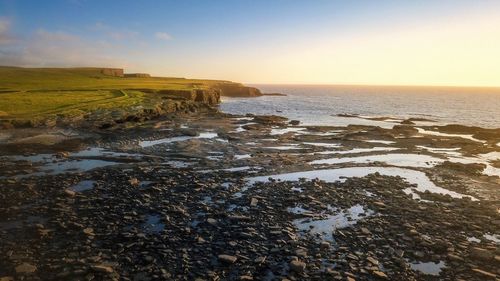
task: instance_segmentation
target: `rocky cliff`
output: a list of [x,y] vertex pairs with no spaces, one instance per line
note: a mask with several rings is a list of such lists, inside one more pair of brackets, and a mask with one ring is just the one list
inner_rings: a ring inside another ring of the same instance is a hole
[[221,97],[220,90],[214,88],[210,88],[206,89],[202,89],[180,90],[161,90],[157,92],[165,99],[169,98],[176,99],[183,99],[191,101],[196,102],[202,103],[210,106],[214,106],[220,103],[220,95]]
[[124,75],[124,70],[120,68],[103,68],[99,71],[103,74],[109,76],[119,77],[123,77]]
[[151,76],[150,74],[146,73],[128,73],[124,74],[124,77],[127,78],[150,78]]
[[[165,114],[191,112],[199,110],[209,110],[220,103],[221,96],[240,97],[254,97],[263,95],[258,89],[229,81],[192,79],[171,77],[150,77],[144,73],[136,73],[124,74],[124,70],[120,68],[104,68],[96,67],[74,68],[32,68],[0,67],[0,91],[2,95],[0,102],[0,128],[23,127],[47,127],[60,126],[83,127],[100,127],[105,128],[132,121],[145,120],[161,116]],[[47,103],[44,99],[51,99],[53,103]],[[129,79],[125,77],[134,77],[138,79]],[[79,95],[79,99],[75,99],[74,95]]]
[[221,96],[236,97],[255,97],[262,96],[262,94],[260,90],[256,88],[252,87],[245,86],[241,84],[228,82],[229,83],[221,83],[214,85],[214,88],[219,89],[220,91]]

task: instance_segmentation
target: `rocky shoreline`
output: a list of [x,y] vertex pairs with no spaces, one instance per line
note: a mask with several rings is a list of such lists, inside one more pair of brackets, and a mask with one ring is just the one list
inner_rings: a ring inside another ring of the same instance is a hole
[[0,280],[412,280],[498,280],[500,273],[500,180],[495,160],[500,150],[500,131],[476,128],[422,125],[415,120],[386,129],[374,126],[321,127],[301,126],[299,122],[276,116],[236,116],[221,113],[208,108],[180,115],[163,115],[156,120],[138,119],[135,126],[117,125],[111,130],[45,129],[5,130],[1,132],[0,201]]

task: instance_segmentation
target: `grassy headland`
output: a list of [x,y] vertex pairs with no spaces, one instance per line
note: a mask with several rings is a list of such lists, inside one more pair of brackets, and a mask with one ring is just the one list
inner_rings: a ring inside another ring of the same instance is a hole
[[219,102],[220,95],[235,95],[244,96],[259,95],[258,90],[252,91],[240,84],[226,81],[176,78],[166,77],[130,77],[114,76],[105,74],[102,68],[34,68],[0,67],[0,120],[4,124],[10,124],[16,126],[32,126],[54,124],[63,120],[69,121],[83,118],[90,113],[115,111],[120,110],[125,115],[138,109],[158,113],[159,107],[166,106],[168,112],[185,109],[190,106],[189,102],[201,103],[207,105],[214,105]]

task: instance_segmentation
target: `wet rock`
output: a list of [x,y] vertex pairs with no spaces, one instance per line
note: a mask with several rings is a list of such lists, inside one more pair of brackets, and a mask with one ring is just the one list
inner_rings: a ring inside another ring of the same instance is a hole
[[34,273],[37,269],[37,267],[31,264],[27,263],[23,263],[15,267],[15,270],[17,274],[29,274]]
[[68,197],[72,197],[76,196],[76,192],[69,189],[65,189],[64,192]]
[[472,271],[473,271],[479,275],[485,278],[491,279],[495,279],[497,275],[493,273],[488,272],[477,268],[473,268]]
[[373,274],[377,277],[383,279],[387,279],[388,277],[384,272],[378,271],[373,271]]
[[257,206],[258,202],[259,202],[258,199],[253,197],[252,199],[251,197],[250,206],[254,207]]
[[91,267],[94,271],[102,273],[113,273],[114,271],[112,267],[102,264],[98,265],[94,265]]
[[218,258],[220,261],[228,264],[232,264],[236,262],[237,258],[238,257],[230,255],[224,254],[222,254],[218,256]]
[[302,273],[304,272],[306,267],[306,263],[303,262],[298,260],[294,260],[290,262],[289,267],[290,265],[290,270],[297,273]]
[[136,178],[132,178],[129,180],[129,184],[136,187],[140,185],[140,181]]
[[363,227],[360,229],[363,234],[368,235],[372,233],[365,227]]
[[330,243],[325,241],[323,241],[322,243],[321,241],[320,248],[321,250],[326,251],[324,250],[329,250],[330,248]]
[[490,260],[494,259],[495,255],[494,252],[490,251],[489,250],[477,247],[474,247],[470,249],[470,255],[471,257],[483,260]]
[[70,155],[70,153],[65,151],[62,151],[57,153],[54,155],[58,158],[68,158]]
[[255,258],[254,263],[259,264],[261,264],[265,262],[266,261],[266,257],[264,256],[259,257]]
[[367,260],[368,261],[372,264],[376,266],[378,266],[379,262],[379,261],[371,257],[368,257]]
[[406,125],[414,125],[415,123],[408,119],[404,120],[401,122],[401,124]]
[[84,230],[83,228],[83,233],[88,236],[93,236],[95,235],[94,232],[93,228],[85,228]]
[[214,226],[217,225],[217,220],[216,220],[212,218],[208,218],[207,220],[207,224],[208,222],[209,224]]

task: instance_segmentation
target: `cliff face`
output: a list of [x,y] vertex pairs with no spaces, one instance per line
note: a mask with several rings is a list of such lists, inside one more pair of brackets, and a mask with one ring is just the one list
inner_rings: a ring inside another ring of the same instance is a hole
[[241,84],[235,83],[221,83],[216,85],[213,87],[220,90],[221,97],[222,96],[235,97],[255,97],[262,96],[262,94],[259,89],[252,87],[248,87]]
[[[168,114],[177,112],[182,114],[199,110],[210,110],[221,102],[221,96],[238,97],[254,97],[263,95],[258,89],[229,81],[192,79],[169,77],[151,77],[144,73],[132,73],[124,74],[124,70],[120,68],[86,67],[80,68],[32,68],[4,67],[0,66],[0,91],[2,95],[0,102],[0,128],[23,127],[44,127],[59,126],[86,127],[95,125],[97,127],[112,127],[123,122],[146,120]],[[74,91],[79,91],[81,101],[73,101]],[[55,100],[51,104],[39,102],[46,98]],[[94,100],[94,96],[99,96],[99,100]],[[8,104],[11,100],[16,101],[12,104]],[[138,79],[126,78],[122,77],[135,77]]]
[[123,77],[124,75],[124,70],[119,68],[102,68],[101,71],[101,73],[105,75],[119,77]]
[[151,76],[150,74],[144,73],[128,73],[124,74],[124,77],[127,78],[150,78]]
[[197,102],[211,106],[214,106],[220,103],[220,90],[213,88],[203,89],[181,90],[162,90],[158,91],[158,94],[163,95],[163,98],[184,99],[190,101]]

